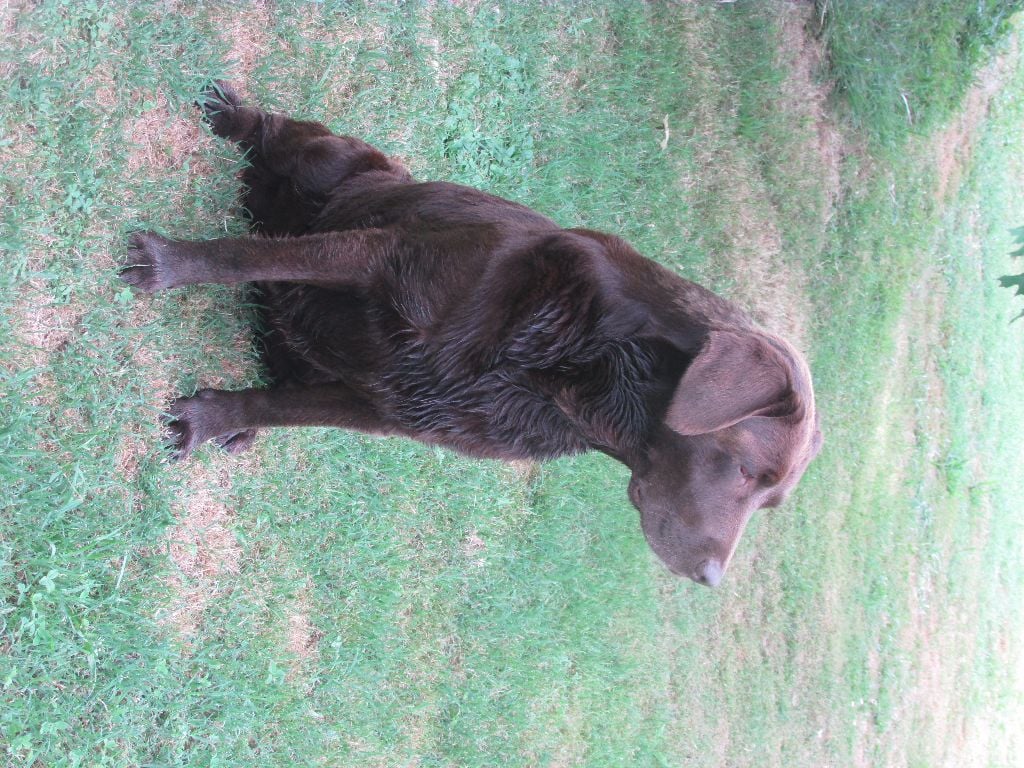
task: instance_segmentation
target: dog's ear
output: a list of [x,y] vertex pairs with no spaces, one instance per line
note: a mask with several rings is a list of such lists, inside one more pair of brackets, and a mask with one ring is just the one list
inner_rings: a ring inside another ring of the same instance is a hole
[[702,348],[682,376],[671,399],[665,419],[667,427],[682,435],[706,434],[729,426],[752,416],[780,416],[791,412],[795,406],[788,362],[776,349],[758,334],[719,330],[709,332]]

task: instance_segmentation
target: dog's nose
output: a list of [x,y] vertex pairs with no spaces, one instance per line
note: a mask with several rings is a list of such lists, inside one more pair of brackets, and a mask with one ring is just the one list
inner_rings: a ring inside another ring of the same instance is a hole
[[693,578],[698,583],[715,588],[720,582],[723,575],[723,570],[720,562],[714,558],[703,561],[696,569]]

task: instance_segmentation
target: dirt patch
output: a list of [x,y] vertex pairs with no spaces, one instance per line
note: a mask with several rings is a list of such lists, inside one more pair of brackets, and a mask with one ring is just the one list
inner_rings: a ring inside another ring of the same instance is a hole
[[978,74],[976,85],[968,91],[962,108],[943,130],[938,131],[932,139],[937,166],[936,198],[941,202],[956,194],[965,173],[971,166],[971,159],[980,129],[987,117],[992,100],[1000,91],[1020,57],[1018,36],[1012,36],[1008,52],[996,58]]
[[15,356],[16,363],[21,367],[34,369],[47,367],[50,357],[65,348],[77,334],[77,327],[84,313],[82,308],[73,304],[59,301],[52,293],[48,285],[41,278],[33,277],[21,286],[19,300],[11,311],[14,338],[20,353]]
[[476,531],[470,531],[463,539],[461,543],[461,548],[463,556],[475,567],[482,567],[486,564],[486,560],[483,554],[487,548],[486,542],[482,539]]
[[307,584],[295,597],[287,612],[286,646],[296,662],[288,674],[294,679],[300,675],[300,668],[302,664],[316,660],[319,656],[319,642],[323,636],[322,632],[314,626],[310,618],[311,607],[310,602],[311,584]]
[[151,454],[151,448],[140,436],[129,434],[122,437],[115,454],[114,472],[126,482],[135,480],[146,457]]
[[[806,187],[800,198],[816,207],[815,218],[820,232],[816,238],[808,238],[809,243],[825,241],[823,234],[840,198],[840,169],[843,153],[841,137],[826,108],[832,84],[817,80],[824,54],[823,43],[810,32],[814,17],[814,3],[785,3],[779,5],[781,24],[777,63],[787,74],[778,108],[794,126],[805,126],[802,140],[784,149],[793,184]],[[742,169],[732,187],[734,194],[732,203],[738,212],[731,228],[731,274],[736,283],[734,298],[767,328],[780,333],[801,349],[807,349],[811,310],[807,294],[807,275],[794,265],[794,254],[783,253],[783,237],[778,213],[766,202],[770,197],[770,184],[761,177],[756,167]],[[757,184],[747,184],[744,179],[755,179]]]
[[133,176],[144,170],[155,176],[181,167],[185,159],[189,158],[195,175],[203,175],[210,172],[209,167],[194,167],[203,139],[198,112],[188,115],[179,110],[172,110],[164,92],[159,89],[148,97],[155,104],[132,120],[127,130],[127,139],[135,147],[126,160],[127,171]]
[[69,457],[58,448],[59,440],[52,436],[57,429],[80,431],[86,427],[77,408],[72,407],[66,398],[61,397],[61,388],[51,369],[51,360],[62,353],[77,340],[85,310],[80,304],[59,299],[47,281],[34,275],[20,286],[18,299],[8,311],[11,333],[7,349],[9,359],[2,364],[19,372],[32,372],[31,378],[26,380],[24,392],[29,402],[46,413],[54,428],[40,431],[38,446],[49,452]]
[[[5,0],[0,7],[0,30],[9,40],[14,35],[17,24],[17,18],[21,12],[30,7],[32,4],[31,0]],[[5,66],[0,69],[0,76],[5,77],[9,75],[9,68]]]
[[541,469],[539,462],[528,460],[507,461],[506,467],[510,475],[518,482],[524,485],[529,485],[536,481],[540,475]]
[[169,626],[187,643],[201,625],[203,614],[210,604],[225,592],[225,578],[238,573],[241,556],[241,548],[232,530],[234,515],[230,498],[230,473],[226,461],[235,464],[238,460],[220,457],[206,466],[193,462],[187,469],[188,482],[183,485],[173,506],[174,515],[178,522],[167,530],[165,537],[168,553],[175,570],[167,582],[174,596],[166,613],[157,617],[160,622]]
[[727,227],[727,253],[723,254],[727,266],[725,274],[735,282],[728,295],[764,327],[784,337],[799,349],[807,350],[811,311],[806,289],[807,276],[787,261],[783,255],[782,236],[777,223],[764,209],[761,196],[741,179],[732,184],[730,203],[737,208]]
[[211,8],[208,18],[216,35],[230,45],[227,57],[225,76],[244,98],[248,93],[246,85],[260,58],[271,48],[270,42],[274,19],[270,4],[261,0],[256,0],[242,6],[229,5]]
[[832,118],[827,104],[834,84],[820,79],[825,57],[825,43],[810,30],[815,22],[815,4],[811,2],[796,2],[782,5],[781,45],[778,51],[780,62],[788,72],[781,108],[791,114],[804,116],[801,122],[813,126],[805,146],[819,173],[815,175],[815,182],[824,193],[820,199],[819,215],[824,226],[831,218],[841,195],[840,166],[846,150],[841,133]]
[[[735,105],[722,105],[720,94],[729,90],[710,54],[702,54],[700,18],[689,28],[686,48],[695,52],[693,63],[698,91],[709,94],[695,100],[691,115],[696,123],[698,177],[682,181],[710,204],[707,215],[719,221],[721,233],[715,258],[730,285],[725,292],[766,328],[787,338],[800,349],[808,348],[811,311],[807,288],[808,276],[796,264],[815,258],[825,239],[825,232],[841,194],[839,170],[844,150],[840,135],[830,119],[826,104],[832,85],[817,80],[823,54],[821,42],[812,34],[813,3],[778,3],[779,32],[776,64],[787,73],[776,107],[798,131],[792,140],[772,142],[772,172],[764,170],[758,149],[746,139],[723,134],[721,125],[734,117],[722,109],[735,110]],[[789,221],[774,203],[773,187],[783,182],[774,177],[784,171],[785,183],[797,188],[786,196],[796,196],[810,213],[808,226]],[[785,251],[794,248],[806,249],[806,253]]]

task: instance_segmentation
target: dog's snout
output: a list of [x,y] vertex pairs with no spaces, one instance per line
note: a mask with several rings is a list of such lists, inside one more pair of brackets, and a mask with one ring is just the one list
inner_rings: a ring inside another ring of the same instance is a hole
[[695,582],[711,587],[716,587],[721,581],[724,571],[719,560],[712,558],[702,562],[696,569],[692,577]]

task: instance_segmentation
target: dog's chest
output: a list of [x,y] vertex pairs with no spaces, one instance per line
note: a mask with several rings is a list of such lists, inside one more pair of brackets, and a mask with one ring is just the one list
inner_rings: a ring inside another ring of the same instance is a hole
[[650,387],[651,361],[644,351],[634,345],[609,343],[585,358],[543,359],[543,365],[531,366],[520,358],[504,356],[501,350],[439,350],[418,341],[410,343],[393,358],[397,367],[384,378],[390,411],[406,428],[471,455],[512,459],[547,459],[595,448],[632,446],[642,439],[648,425],[647,393]]

